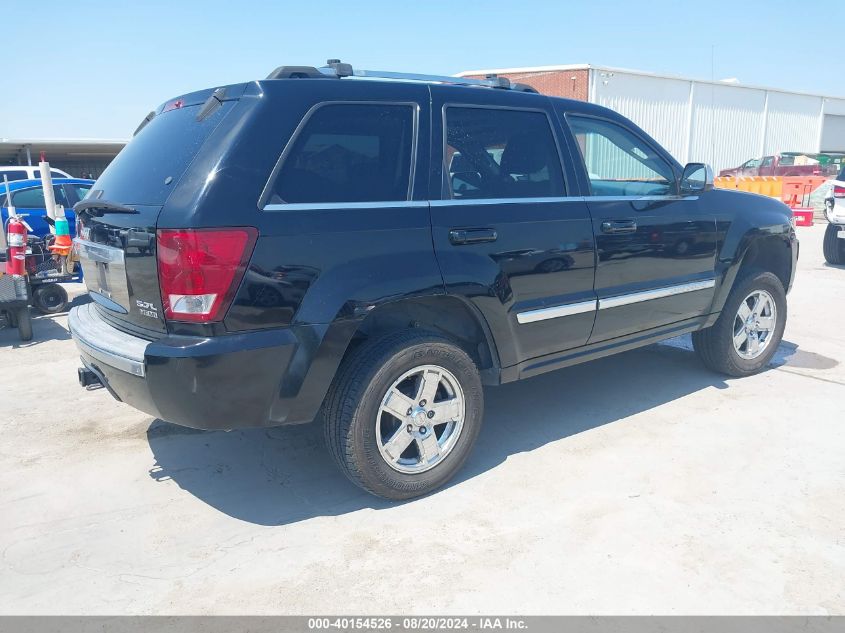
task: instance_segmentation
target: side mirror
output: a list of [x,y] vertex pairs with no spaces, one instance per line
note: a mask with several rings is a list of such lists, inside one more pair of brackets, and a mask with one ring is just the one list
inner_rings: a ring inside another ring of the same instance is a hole
[[709,165],[702,163],[690,163],[685,166],[681,177],[680,186],[680,191],[681,195],[694,195],[714,189],[714,174],[712,169]]
[[465,192],[469,190],[476,190],[480,188],[482,183],[481,174],[478,172],[468,172],[456,172],[451,175],[451,187],[453,192]]

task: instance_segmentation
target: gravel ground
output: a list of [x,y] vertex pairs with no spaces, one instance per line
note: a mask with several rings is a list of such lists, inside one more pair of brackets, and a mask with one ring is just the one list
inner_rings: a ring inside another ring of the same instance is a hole
[[845,311],[845,270],[827,266],[821,256],[822,225],[799,229],[803,247],[784,342],[770,370],[749,379],[727,380],[702,368],[685,338],[489,390],[484,430],[464,471],[449,487],[424,499],[393,505],[364,494],[345,480],[329,460],[317,425],[213,434],[168,425],[116,402],[103,390],[88,393],[76,385],[77,356],[63,316],[37,318],[33,343],[19,344],[15,331],[0,331],[3,441],[0,445],[0,614],[302,614],[306,613],[755,614],[845,614],[845,365],[845,329],[833,326]]

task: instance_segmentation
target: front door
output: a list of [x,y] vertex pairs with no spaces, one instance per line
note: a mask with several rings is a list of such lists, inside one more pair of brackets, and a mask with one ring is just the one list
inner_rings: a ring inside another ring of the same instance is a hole
[[545,97],[501,91],[432,87],[432,113],[443,113],[434,125],[432,163],[443,168],[433,169],[431,214],[435,249],[448,292],[468,299],[480,310],[497,339],[503,342],[498,351],[502,367],[585,344],[592,328],[597,303],[593,289],[594,249],[589,212],[583,198],[567,196],[568,186],[575,178],[568,151],[558,145],[556,121]]
[[583,158],[588,189],[587,203],[591,213],[597,253],[595,289],[600,304],[590,342],[599,342],[700,316],[707,311],[713,299],[715,282],[716,231],[715,214],[708,212],[699,197],[678,195],[677,173],[671,163],[638,131],[619,122],[588,116],[567,115],[565,119]]

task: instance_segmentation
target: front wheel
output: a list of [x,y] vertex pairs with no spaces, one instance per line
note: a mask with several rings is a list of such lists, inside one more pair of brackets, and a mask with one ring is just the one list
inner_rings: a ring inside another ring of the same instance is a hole
[[692,338],[694,349],[708,368],[727,375],[740,377],[757,373],[769,363],[781,341],[787,317],[787,306],[784,288],[779,278],[770,272],[752,271],[736,282],[717,321],[713,326],[693,333]]
[[845,239],[840,239],[838,236],[840,230],[845,230],[843,227],[832,224],[827,225],[823,241],[823,252],[825,260],[830,264],[837,265],[845,264]]
[[483,392],[477,367],[467,353],[447,338],[431,333],[410,329],[363,343],[344,361],[327,396],[324,410],[326,442],[335,460],[350,480],[372,494],[394,500],[403,500],[426,494],[445,484],[463,465],[478,435],[483,413]]

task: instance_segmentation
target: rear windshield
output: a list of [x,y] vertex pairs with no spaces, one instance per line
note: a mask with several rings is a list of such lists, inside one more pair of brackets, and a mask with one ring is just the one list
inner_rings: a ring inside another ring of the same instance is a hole
[[152,119],[115,158],[96,182],[94,189],[104,191],[102,198],[122,203],[153,205],[163,204],[189,166],[208,136],[232,108],[236,101],[226,101],[210,115],[199,121],[195,120],[202,105],[187,106],[162,113]]

